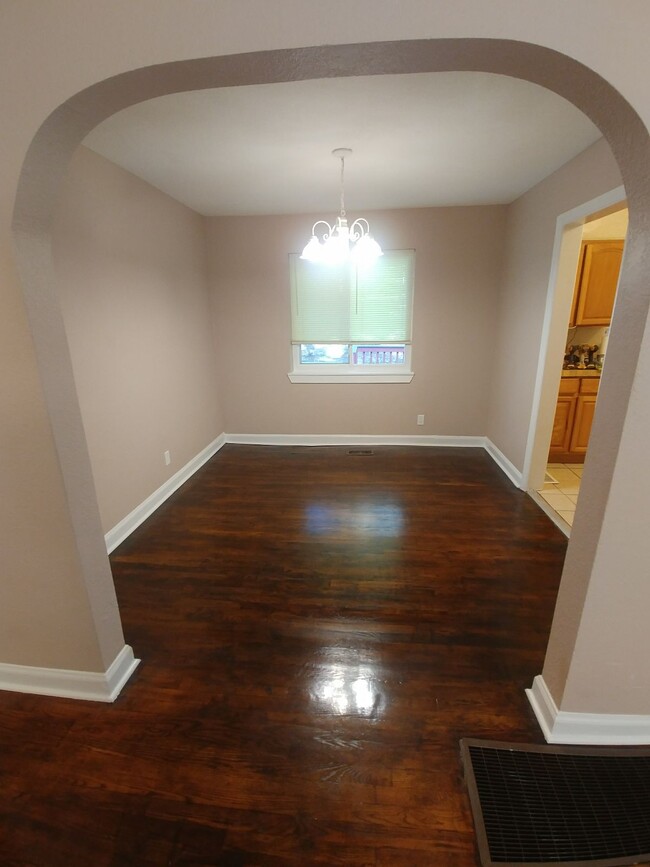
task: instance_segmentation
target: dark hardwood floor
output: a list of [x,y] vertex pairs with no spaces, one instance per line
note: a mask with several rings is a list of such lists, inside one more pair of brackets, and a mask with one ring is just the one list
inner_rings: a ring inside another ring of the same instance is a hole
[[472,821],[459,760],[459,738],[466,736],[544,742],[523,691],[541,670],[566,544],[564,536],[525,494],[516,490],[481,449],[379,448],[370,456],[349,455],[347,448],[277,448],[227,445],[111,556],[127,641],[142,659],[141,667],[113,706],[0,692],[0,864],[4,867],[144,867],[218,865],[369,865],[385,867],[464,867],[477,864]]

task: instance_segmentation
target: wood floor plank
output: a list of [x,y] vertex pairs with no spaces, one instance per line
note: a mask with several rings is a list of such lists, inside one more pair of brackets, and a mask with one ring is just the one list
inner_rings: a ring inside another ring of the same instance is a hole
[[380,447],[367,457],[349,455],[346,448],[226,446],[113,553],[111,560],[126,637],[143,663],[113,706],[0,692],[0,863],[11,867],[144,867],[216,865],[352,865],[356,867],[469,867],[478,863],[470,811],[460,768],[458,740],[468,736],[539,742],[543,740],[523,692],[541,670],[566,546],[565,537],[525,494],[513,488],[483,450]]

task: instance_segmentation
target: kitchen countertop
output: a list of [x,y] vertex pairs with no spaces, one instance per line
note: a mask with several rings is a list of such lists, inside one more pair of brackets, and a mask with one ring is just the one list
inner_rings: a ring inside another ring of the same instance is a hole
[[587,378],[600,378],[601,372],[600,370],[584,369],[562,369],[562,378],[576,377]]

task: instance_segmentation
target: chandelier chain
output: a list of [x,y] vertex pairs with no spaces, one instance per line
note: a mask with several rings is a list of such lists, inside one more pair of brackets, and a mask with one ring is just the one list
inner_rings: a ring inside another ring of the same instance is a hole
[[344,166],[345,158],[341,155],[340,186],[340,214],[341,218],[345,218],[346,216],[344,196]]

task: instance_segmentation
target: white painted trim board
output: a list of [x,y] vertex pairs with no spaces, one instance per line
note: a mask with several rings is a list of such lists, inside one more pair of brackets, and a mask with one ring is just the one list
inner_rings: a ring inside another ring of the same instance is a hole
[[526,693],[545,738],[548,743],[583,745],[643,745],[650,744],[650,715],[579,713],[559,710],[542,676],[538,675],[534,678],[533,685]]
[[226,434],[226,442],[236,444],[293,446],[333,446],[388,445],[440,447],[465,447],[484,448],[485,438],[480,436],[405,435],[364,435],[304,434]]
[[21,665],[0,664],[0,690],[104,702],[114,702],[141,660],[134,658],[133,649],[128,644],[124,646],[106,672],[90,672],[64,669],[44,668]]
[[523,490],[523,474],[516,467],[487,436],[484,440],[484,448],[493,460],[516,487]]
[[226,443],[226,435],[222,433],[178,471],[108,532],[105,536],[106,547],[109,554],[120,544],[204,464]]

